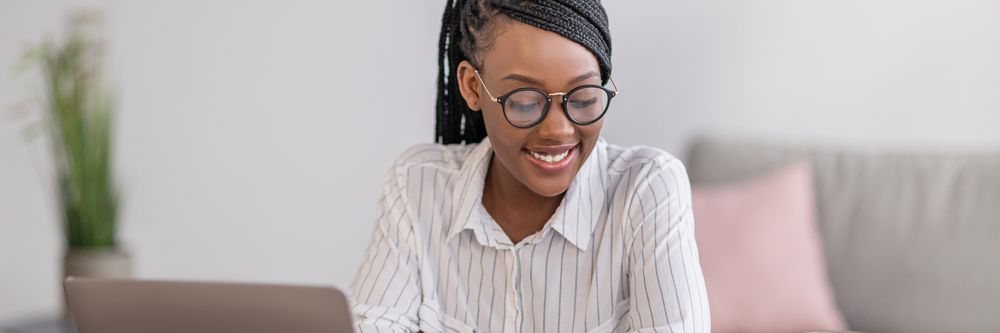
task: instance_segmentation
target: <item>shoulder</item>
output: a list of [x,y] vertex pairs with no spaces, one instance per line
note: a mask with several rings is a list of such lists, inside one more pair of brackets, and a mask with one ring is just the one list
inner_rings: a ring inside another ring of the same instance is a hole
[[659,148],[641,145],[633,146],[620,146],[612,144],[604,144],[607,153],[609,174],[626,178],[631,183],[635,183],[636,178],[646,179],[666,176],[672,178],[681,178],[687,183],[687,173],[683,162],[671,154]]
[[[417,232],[427,227],[416,217],[425,216],[427,210],[434,212],[450,198],[450,189],[448,184],[453,183],[452,179],[457,175],[477,145],[446,145],[429,143],[414,145],[401,153],[386,173],[384,184],[379,203],[381,209],[390,216],[406,216],[407,218],[388,219],[384,222],[396,229],[407,227]],[[433,221],[438,219],[428,219]]]
[[402,177],[407,178],[408,174],[421,171],[432,171],[448,173],[453,173],[459,171],[477,144],[452,144],[448,145],[433,143],[426,143],[412,146],[399,155],[388,172],[397,177]]
[[651,207],[659,207],[665,204],[674,207],[689,207],[691,200],[691,191],[687,171],[682,161],[671,154],[661,149],[647,146],[632,146],[626,147],[607,144],[609,190],[611,191],[611,200],[622,205],[623,209],[622,213],[636,213],[632,210],[644,211]]
[[609,179],[612,179],[613,189],[613,201],[622,208],[616,214],[621,218],[623,231],[629,230],[630,240],[626,242],[630,245],[647,225],[662,224],[671,228],[681,223],[690,223],[688,217],[691,213],[691,205],[692,201],[690,184],[685,166],[680,159],[661,149],[647,146],[639,146],[623,147],[608,145],[609,167]]
[[409,148],[399,155],[394,163],[393,168],[404,168],[402,169],[417,167],[451,167],[460,168],[461,164],[476,145],[477,144],[452,144],[448,145],[433,143],[416,144]]
[[412,146],[398,156],[386,174],[386,185],[405,196],[412,195],[417,195],[433,184],[433,189],[442,190],[444,186],[436,186],[446,183],[448,179],[459,173],[465,163],[470,160],[470,156],[478,144],[458,144],[446,145],[434,143],[425,143]]

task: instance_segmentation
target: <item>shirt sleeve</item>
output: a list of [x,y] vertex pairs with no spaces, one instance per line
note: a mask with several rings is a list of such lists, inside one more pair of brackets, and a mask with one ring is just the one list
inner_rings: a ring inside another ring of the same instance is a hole
[[692,210],[690,185],[685,168],[679,160],[671,157],[655,159],[635,170],[632,176],[635,181],[635,190],[629,204],[627,227],[634,237],[628,250],[629,271],[627,284],[630,298],[629,319],[633,332],[703,332],[710,333],[710,320],[708,300],[694,235],[694,220]]
[[350,288],[354,318],[358,332],[418,332],[418,317],[417,313],[421,299],[413,223],[406,209],[407,205],[405,193],[399,185],[398,177],[395,172],[390,172],[377,206],[377,219],[367,252]]

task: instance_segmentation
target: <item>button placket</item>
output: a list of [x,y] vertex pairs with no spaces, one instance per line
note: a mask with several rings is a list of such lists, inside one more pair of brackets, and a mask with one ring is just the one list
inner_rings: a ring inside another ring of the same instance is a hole
[[508,272],[509,289],[506,291],[508,295],[506,307],[507,315],[506,314],[507,321],[505,324],[505,332],[519,332],[522,317],[521,310],[519,305],[521,296],[519,292],[520,264],[517,255],[517,251],[518,247],[515,246],[506,251],[505,259],[507,263],[507,267],[511,267]]

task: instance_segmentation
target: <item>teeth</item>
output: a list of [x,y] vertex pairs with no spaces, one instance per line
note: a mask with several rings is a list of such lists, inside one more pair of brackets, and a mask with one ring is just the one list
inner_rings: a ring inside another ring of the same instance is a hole
[[541,153],[533,151],[530,151],[531,155],[536,158],[540,160],[544,161],[548,163],[553,163],[561,161],[568,156],[569,150],[568,150],[559,154],[553,155],[545,153]]

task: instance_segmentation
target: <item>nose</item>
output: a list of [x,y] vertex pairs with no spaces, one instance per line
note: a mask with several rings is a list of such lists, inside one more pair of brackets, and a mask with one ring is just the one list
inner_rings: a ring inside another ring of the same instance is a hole
[[560,99],[554,98],[551,104],[550,109],[545,117],[537,127],[538,131],[538,136],[542,139],[547,139],[560,142],[572,137],[575,131],[574,124],[568,118]]

